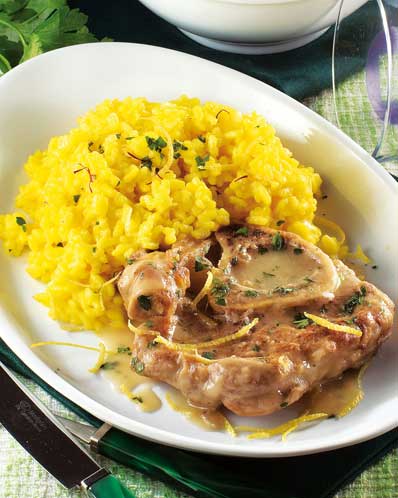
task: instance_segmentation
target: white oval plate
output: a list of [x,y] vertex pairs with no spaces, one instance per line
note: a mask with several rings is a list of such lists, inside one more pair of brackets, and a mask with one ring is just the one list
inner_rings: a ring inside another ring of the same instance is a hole
[[[51,136],[61,134],[73,127],[77,117],[106,98],[141,96],[162,101],[174,98],[183,93],[228,104],[246,112],[255,110],[265,116],[276,128],[278,134],[301,162],[312,165],[324,178],[326,192],[330,195],[323,210],[340,223],[349,235],[350,243],[359,242],[379,266],[377,271],[371,270],[370,278],[395,300],[398,296],[398,185],[367,153],[346,136],[316,114],[292,99],[255,79],[213,63],[181,53],[151,46],[116,43],[104,43],[76,46],[57,50],[30,60],[0,78],[0,212],[10,211],[18,186],[26,180],[21,168],[27,156],[39,148],[45,148]],[[3,339],[29,367],[55,389],[95,416],[129,433],[162,443],[192,450],[229,455],[254,456],[283,456],[313,453],[353,444],[382,434],[397,425],[398,402],[397,392],[398,338],[396,333],[382,348],[368,370],[365,380],[365,398],[358,408],[342,420],[328,420],[290,435],[285,443],[278,438],[248,441],[244,436],[233,438],[224,433],[205,431],[191,424],[164,404],[161,410],[152,414],[141,413],[129,400],[113,390],[106,379],[86,372],[94,359],[90,353],[68,348],[46,348],[30,350],[31,342],[41,340],[66,340],[95,345],[98,338],[92,333],[67,333],[47,316],[47,310],[31,298],[43,285],[27,276],[23,259],[10,259],[1,251],[0,263],[1,283],[0,333]],[[279,414],[250,421],[263,426],[279,423],[296,414],[292,408]]]

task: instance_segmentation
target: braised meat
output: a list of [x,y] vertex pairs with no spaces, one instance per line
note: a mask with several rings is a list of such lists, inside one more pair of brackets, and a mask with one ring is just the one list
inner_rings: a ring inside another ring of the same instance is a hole
[[[192,405],[207,409],[214,409],[222,405],[239,415],[248,416],[269,414],[293,403],[320,383],[338,377],[347,369],[359,367],[374,355],[381,343],[390,336],[395,307],[389,298],[372,284],[359,280],[351,269],[338,260],[332,260],[318,248],[294,234],[268,229],[229,227],[218,232],[212,240],[201,243],[192,242],[180,243],[168,251],[133,255],[135,262],[126,268],[119,281],[119,287],[130,320],[141,332],[135,335],[133,356],[145,365],[144,375],[170,384],[180,390]],[[334,324],[347,325],[356,330],[358,335],[334,330],[317,324],[306,316],[305,312],[326,319]],[[255,319],[259,320],[248,332],[239,338],[208,346],[209,341],[226,338]],[[190,345],[198,344],[197,350],[175,350],[170,344]],[[207,280],[207,288],[198,304],[194,299]],[[171,342],[156,342],[156,333]]]

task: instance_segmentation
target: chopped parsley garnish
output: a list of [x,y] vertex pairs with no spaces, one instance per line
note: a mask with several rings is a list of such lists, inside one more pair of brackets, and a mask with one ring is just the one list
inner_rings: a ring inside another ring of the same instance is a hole
[[152,304],[151,300],[151,296],[144,295],[140,295],[137,299],[140,306],[142,308],[147,311],[151,309]]
[[121,135],[122,134],[118,133],[115,135],[117,139],[120,139],[121,137]]
[[234,234],[237,236],[241,235],[247,237],[249,233],[249,231],[247,227],[241,227],[236,230],[235,230]]
[[75,203],[76,204],[77,204],[80,198],[80,194],[75,194],[77,195],[73,195],[73,199]]
[[285,287],[277,286],[273,291],[273,293],[278,293],[281,295],[285,295],[290,293],[294,291],[295,289],[292,287]]
[[155,151],[159,153],[162,153],[162,149],[167,146],[167,142],[160,136],[156,139],[151,138],[153,137],[145,136],[146,141],[149,148],[151,150]]
[[232,266],[236,266],[238,263],[238,258],[239,257],[236,256],[232,257],[230,262]]
[[147,156],[146,156],[141,159],[141,167],[145,167],[149,169],[150,170],[152,170],[152,160]]
[[244,295],[247,297],[256,297],[260,294],[257,291],[253,290],[249,290],[251,289],[244,291]]
[[210,351],[206,352],[201,353],[201,356],[204,358],[211,360],[215,358],[215,353]]
[[295,328],[301,329],[305,328],[311,324],[313,323],[313,321],[305,316],[304,313],[297,313],[294,317],[293,324],[297,327]]
[[197,156],[195,158],[196,164],[199,170],[204,170],[205,168],[206,162],[209,160],[210,156],[208,153],[205,157]]
[[128,141],[133,139],[135,137],[132,136],[128,136],[130,137],[127,137],[124,139]]
[[202,143],[205,143],[206,142],[206,138],[200,135],[197,137]]
[[268,248],[262,245],[259,245],[258,248],[258,252],[261,256],[262,255],[268,252]]
[[95,225],[99,225],[100,223],[101,222],[97,221],[96,220]]
[[287,402],[282,402],[280,405],[281,408],[283,408],[287,407],[289,403]]
[[230,290],[229,286],[226,284],[217,279],[215,279],[214,284],[211,290],[211,294],[215,297],[216,301],[216,304],[223,306],[227,305],[226,304],[226,300],[225,298],[228,294]]
[[130,265],[134,263],[136,261],[135,258],[131,258],[131,257],[127,259],[127,264]]
[[151,340],[153,341],[148,342],[147,347],[149,349],[155,348],[158,344],[159,343],[155,340]]
[[258,352],[260,351],[260,346],[256,344],[252,347],[252,349],[253,351]]
[[145,326],[148,328],[152,328],[154,326],[154,322],[151,320],[149,320],[145,322]]
[[276,224],[278,226],[280,226],[284,224],[285,222],[285,220],[278,220]]
[[118,362],[104,362],[106,363],[102,364],[100,368],[104,370],[111,370],[115,368],[118,364]]
[[356,291],[352,297],[343,305],[343,311],[347,313],[352,314],[356,307],[364,302],[364,298],[366,295],[366,288],[363,286],[361,286],[360,291]]
[[280,232],[277,232],[272,238],[271,244],[273,249],[273,250],[278,251],[283,250],[285,247],[285,241]]
[[117,353],[124,354],[131,354],[131,350],[130,347],[126,346],[119,346],[117,349]]
[[92,151],[91,147],[95,144],[94,143],[93,140],[92,142],[91,140],[88,144],[88,148],[91,153]]
[[202,257],[198,256],[196,257],[195,258],[195,272],[199,272],[209,268],[209,265],[204,261]]
[[133,357],[131,360],[131,365],[137,374],[141,374],[144,372],[145,366],[137,357]]
[[293,254],[299,255],[303,253],[305,251],[301,248],[297,247],[295,247],[293,251],[295,253]]
[[142,402],[143,404],[143,398],[141,396],[137,396],[135,395],[131,397],[131,400],[137,402],[141,404]]
[[58,242],[60,243],[57,243],[57,247],[62,247],[63,249],[64,246],[62,242]]
[[175,141],[173,143],[174,159],[178,159],[181,155],[182,154],[178,151],[188,150],[188,147],[187,147],[183,144],[181,142]]
[[102,145],[99,145],[98,150],[99,153],[102,154],[104,153],[104,149]]
[[373,265],[372,268],[373,269],[375,270],[379,267],[377,265]]
[[313,283],[314,281],[314,280],[308,277],[304,277],[304,281],[308,283]]
[[326,195],[322,195],[321,199],[324,200],[328,198],[328,195],[324,194]]
[[27,231],[26,224],[26,220],[23,218],[19,216],[17,216],[16,219],[16,223],[20,226],[25,233]]
[[94,246],[92,249],[92,252],[95,253],[96,253],[97,247]]

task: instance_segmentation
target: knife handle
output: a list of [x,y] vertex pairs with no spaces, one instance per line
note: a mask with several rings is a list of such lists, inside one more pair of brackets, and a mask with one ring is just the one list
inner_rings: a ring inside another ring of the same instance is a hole
[[88,488],[87,493],[90,498],[136,498],[136,496],[134,495],[118,481],[113,475],[108,475],[97,481]]

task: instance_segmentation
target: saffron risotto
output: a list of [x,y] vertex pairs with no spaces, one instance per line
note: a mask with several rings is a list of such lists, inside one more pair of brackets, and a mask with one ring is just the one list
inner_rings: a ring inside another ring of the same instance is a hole
[[51,138],[47,150],[35,152],[24,166],[30,180],[22,186],[16,199],[16,213],[0,215],[0,236],[7,254],[18,256],[28,249],[28,274],[46,284],[45,290],[34,298],[49,308],[49,315],[71,329],[99,329],[104,327],[125,325],[126,321],[121,298],[115,288],[115,277],[128,263],[132,252],[141,249],[164,249],[183,237],[206,238],[220,227],[234,222],[255,224],[291,231],[318,245],[332,255],[338,254],[344,241],[321,231],[314,222],[321,182],[320,176],[310,167],[301,165],[283,145],[272,127],[258,113],[242,114],[233,108],[212,102],[202,104],[198,99],[182,96],[176,100],[163,103],[149,102],[144,98],[105,101],[78,120],[78,126],[65,135]]

